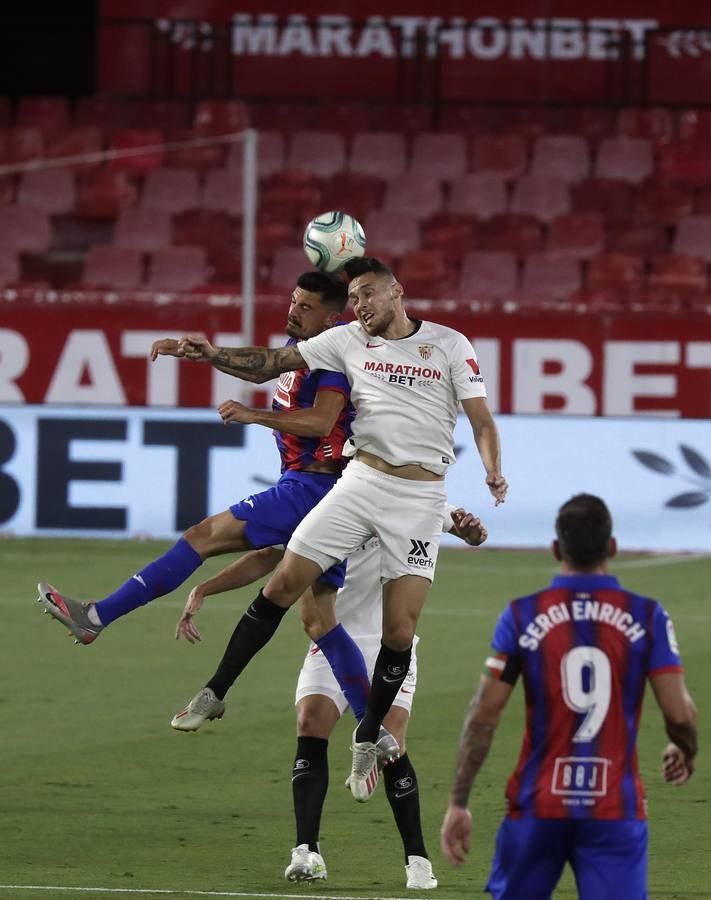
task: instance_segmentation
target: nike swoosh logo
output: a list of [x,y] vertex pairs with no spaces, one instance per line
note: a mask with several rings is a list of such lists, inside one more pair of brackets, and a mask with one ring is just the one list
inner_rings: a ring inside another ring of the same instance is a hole
[[380,343],[381,344],[368,342],[367,341],[366,346],[369,350],[370,349],[380,348],[384,346],[384,344]]
[[409,791],[408,791],[401,793],[397,793],[397,791],[394,795],[395,798],[400,799],[409,795],[413,794],[416,790],[414,788]]
[[406,689],[403,687],[402,689],[401,687],[401,692],[407,694],[412,694],[413,692],[413,691]]
[[141,575],[137,574],[136,574],[132,576],[132,579],[137,581],[142,584],[142,585],[145,589],[146,585],[145,582]]
[[246,610],[245,611],[245,615],[249,618],[255,621],[259,621],[258,617],[253,614],[253,613],[249,611],[253,609],[252,608],[251,606]]
[[250,499],[246,499],[244,502],[250,506],[252,508],[254,508],[254,501]]
[[404,676],[402,677],[399,676],[394,678],[390,678],[386,676],[383,676],[382,679],[385,683],[392,684],[396,683],[403,680]]

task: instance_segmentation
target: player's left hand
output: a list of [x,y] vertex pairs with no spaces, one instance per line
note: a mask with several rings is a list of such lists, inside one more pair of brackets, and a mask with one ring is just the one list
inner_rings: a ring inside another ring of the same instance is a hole
[[180,341],[170,338],[166,338],[155,341],[152,345],[150,353],[150,360],[155,362],[159,355],[168,355],[180,358],[184,357],[184,353],[180,346]]
[[194,615],[201,609],[204,602],[204,596],[199,585],[193,588],[190,593],[187,600],[182,614],[176,626],[175,635],[177,641],[182,636],[189,642],[194,644],[201,641],[201,636],[199,631],[193,620]]
[[485,542],[488,536],[488,531],[479,518],[468,512],[462,508],[458,508],[451,513],[453,524],[453,532],[459,537],[472,546],[478,546]]
[[252,410],[237,401],[229,400],[218,406],[218,411],[225,424],[233,422],[245,424],[252,424]]
[[485,480],[490,492],[495,499],[495,507],[504,502],[508,489],[507,481],[501,473],[496,472],[488,475]]
[[470,848],[470,839],[472,824],[471,814],[468,809],[449,803],[441,829],[441,849],[444,856],[454,865],[462,865]]
[[665,781],[677,785],[683,784],[689,780],[693,771],[693,763],[689,760],[681,749],[675,743],[669,743],[663,752],[662,757],[662,775]]

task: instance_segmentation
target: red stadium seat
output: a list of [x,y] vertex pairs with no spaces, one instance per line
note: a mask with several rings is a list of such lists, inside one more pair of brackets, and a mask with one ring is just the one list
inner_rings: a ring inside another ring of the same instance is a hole
[[612,135],[614,130],[614,111],[608,107],[588,107],[575,105],[561,107],[555,112],[554,127],[550,130],[555,134],[572,135],[576,134],[585,138],[592,148],[596,148],[602,139]]
[[371,107],[371,115],[374,131],[396,131],[411,136],[433,130],[434,124],[433,105],[428,103],[391,102],[383,105],[375,104]]
[[483,232],[482,242],[484,249],[495,251],[510,251],[519,256],[543,250],[544,242],[542,224],[531,216],[508,214],[495,216],[488,222]]
[[526,171],[527,165],[526,145],[522,137],[517,134],[502,134],[492,135],[488,134],[475,137],[472,141],[471,148],[472,170],[479,172],[487,172],[499,174],[508,180],[512,180],[519,177]]
[[422,223],[422,232],[421,243],[423,248],[434,248],[440,250],[448,264],[457,264],[465,254],[479,245],[480,239],[480,226],[476,218],[470,215],[444,212],[436,214]]
[[0,128],[0,165],[16,165],[42,158],[44,151],[42,135],[38,129],[25,127]]
[[636,215],[639,222],[667,226],[675,226],[682,217],[693,213],[694,200],[691,188],[682,186],[648,184],[640,187],[636,200]]
[[494,130],[492,126],[492,116],[485,108],[471,104],[455,104],[447,103],[440,108],[439,127],[444,132],[463,134],[469,139],[476,135]]
[[709,144],[698,141],[687,140],[673,142],[659,149],[655,171],[655,177],[658,182],[665,184],[679,184],[697,187],[708,185],[711,180],[711,152]]
[[270,131],[277,130],[287,135],[306,130],[312,125],[314,106],[310,104],[293,100],[283,101],[266,99],[254,104],[251,113],[253,126],[260,130]]
[[20,277],[20,266],[17,250],[2,246],[0,249],[0,287],[4,287],[18,281]]
[[177,246],[204,246],[210,254],[213,250],[220,250],[231,247],[235,244],[237,237],[234,226],[229,216],[225,211],[201,209],[191,209],[179,214],[173,217],[173,244]]
[[70,121],[68,100],[64,97],[57,96],[31,97],[27,96],[20,99],[17,111],[16,124],[23,127],[37,128],[46,136],[59,132],[67,128]]
[[448,264],[442,251],[436,248],[428,248],[410,251],[403,256],[398,267],[398,277],[406,287],[408,298],[437,299],[452,294],[453,284],[451,268]]
[[196,107],[192,125],[194,129],[205,135],[211,135],[228,134],[241,131],[250,126],[250,109],[245,103],[235,100],[208,99],[199,101]]
[[649,287],[670,292],[686,298],[704,293],[708,287],[708,279],[706,263],[699,258],[683,255],[660,256],[652,261],[652,269],[648,279]]
[[332,132],[307,131],[294,133],[287,157],[287,169],[292,171],[305,172],[321,178],[327,178],[345,169],[345,142],[342,135]]
[[363,224],[366,235],[368,252],[385,250],[393,256],[398,257],[419,246],[420,240],[420,232],[419,225],[416,219],[412,217],[404,217],[398,212],[392,212],[388,210],[376,210],[369,215]]
[[394,132],[376,132],[378,133],[356,134],[353,140],[349,163],[349,169],[354,172],[376,176],[383,179],[398,176],[404,172],[406,164],[406,145],[404,135]]
[[131,101],[131,127],[145,129],[156,128],[166,133],[189,127],[190,123],[190,112],[188,102],[181,100],[160,100],[142,99],[138,101]]
[[26,206],[0,207],[0,247],[28,253],[43,253],[48,250],[51,240],[51,230],[49,217],[46,211]]
[[368,131],[371,123],[371,107],[368,103],[357,101],[337,100],[331,101],[327,100],[318,105],[318,119],[316,125],[318,130],[339,133],[345,137],[350,138],[358,132]]
[[413,216],[418,219],[424,219],[441,210],[443,206],[442,189],[440,182],[436,179],[421,177],[415,174],[406,174],[389,179],[386,183],[384,209],[390,212],[396,212],[403,217]]
[[566,214],[570,209],[570,200],[568,187],[565,181],[552,177],[536,176],[523,176],[515,183],[510,207],[512,214],[531,215],[544,222],[549,222],[555,217]]
[[524,141],[528,149],[543,135],[550,130],[552,115],[548,109],[525,104],[520,106],[507,109],[502,115],[506,131],[512,134],[519,135]]
[[80,218],[89,219],[113,219],[123,210],[135,206],[138,196],[138,190],[134,182],[125,171],[105,167],[78,173],[75,206],[75,215]]
[[[263,131],[258,133],[257,154],[257,170],[260,178],[266,178],[285,169],[286,151],[285,138],[279,131]],[[241,172],[244,143],[240,141],[230,146],[227,157],[227,167]]]
[[475,250],[468,253],[463,259],[459,282],[459,292],[466,299],[485,301],[507,299],[516,292],[518,279],[518,269],[515,255],[510,252],[495,252]]
[[73,171],[67,169],[58,168],[32,171],[24,173],[20,181],[17,197],[17,204],[45,210],[48,214],[56,214],[67,213],[73,209],[75,201],[75,187]]
[[674,136],[675,127],[672,114],[668,109],[660,107],[628,107],[620,110],[617,117],[616,131],[619,136],[634,138],[644,138],[650,140],[655,146],[659,147],[670,142]]
[[88,98],[80,98],[77,103],[74,118],[74,126],[91,126],[99,128],[110,137],[114,132],[137,127],[134,105],[129,102],[115,98],[107,98],[92,97]]
[[707,262],[711,261],[711,215],[690,215],[682,218],[678,224],[673,246],[674,254],[699,257]]
[[308,262],[301,247],[285,247],[281,246],[275,251],[270,275],[268,281],[272,287],[285,291],[293,289],[298,278],[304,271],[308,271],[311,267]]
[[507,196],[506,183],[502,175],[485,172],[466,174],[450,183],[445,207],[449,212],[475,215],[480,221],[486,221],[497,215],[505,213],[507,209]]
[[45,152],[45,156],[51,159],[61,159],[78,156],[95,157],[95,158],[72,164],[72,168],[83,171],[90,167],[101,165],[102,161],[95,156],[104,150],[101,130],[95,127],[84,126],[68,128],[54,136],[48,138]]
[[161,167],[153,170],[148,173],[145,180],[141,201],[142,207],[160,210],[172,214],[181,212],[187,209],[198,207],[200,203],[200,196],[197,171],[186,168],[165,168]]
[[146,286],[147,290],[168,291],[189,291],[195,287],[208,281],[210,273],[206,250],[200,246],[187,246],[175,247],[171,246],[154,250],[150,255],[149,274]]
[[362,222],[372,211],[381,207],[383,202],[384,188],[383,182],[379,178],[358,173],[348,172],[335,174],[323,186],[322,202],[324,209],[341,209],[347,211]]
[[610,252],[637,255],[646,259],[669,252],[669,240],[666,230],[663,226],[651,224],[639,224],[635,222],[623,222],[610,227],[608,231],[607,248]]
[[576,259],[550,256],[546,253],[535,253],[525,258],[521,287],[517,299],[521,302],[542,302],[568,300],[581,286],[581,278],[580,265]]
[[424,133],[414,136],[412,150],[412,158],[409,169],[409,174],[418,175],[424,178],[433,178],[443,180],[452,180],[465,174],[468,166],[466,141],[463,135],[439,133]]
[[[302,230],[292,223],[276,220],[270,220],[262,221],[258,220],[256,228],[256,252],[260,261],[269,261],[273,259],[274,254],[279,247],[294,247],[299,245],[302,237]],[[306,259],[303,265],[308,266]]]
[[643,260],[638,256],[632,254],[612,253],[605,253],[593,258],[589,262],[586,283],[587,288],[591,290],[609,289],[631,291],[640,289],[643,281]]
[[165,165],[178,168],[189,168],[201,170],[224,166],[232,145],[228,143],[203,143],[206,136],[196,129],[178,129],[170,133],[169,138],[170,149],[166,149]]
[[601,143],[595,166],[595,177],[606,179],[618,179],[637,184],[641,182],[651,174],[653,170],[652,144],[649,140],[642,138],[617,137],[604,139]]
[[683,110],[678,114],[677,131],[678,138],[682,141],[698,142],[708,146],[711,141],[711,109],[705,108],[700,109],[689,109]]
[[588,176],[590,169],[590,156],[587,142],[583,137],[567,135],[553,136],[549,135],[539,138],[534,147],[531,169],[531,175],[559,178],[569,183],[579,182]]
[[606,222],[611,223],[629,220],[632,214],[633,198],[633,190],[629,184],[622,181],[591,178],[571,187],[571,197],[573,209],[578,212],[596,212],[602,214]]
[[314,216],[323,211],[321,199],[323,192],[318,178],[308,173],[285,171],[274,175],[265,182],[260,193],[260,213],[272,213],[272,218],[280,218],[289,220],[300,221],[304,224]]
[[143,280],[143,254],[138,250],[99,245],[94,245],[89,250],[86,256],[81,281],[83,285],[93,288],[109,288],[119,290],[131,290],[140,286]]
[[[118,153],[127,152],[126,156],[119,156],[111,161],[111,165],[115,168],[136,174],[143,175],[164,164],[165,152],[163,148],[164,138],[163,133],[156,129],[130,129],[116,132],[111,141],[110,150]],[[140,152],[142,148],[146,148],[144,152]]]
[[234,169],[213,169],[207,173],[199,201],[195,205],[210,210],[222,210],[235,217],[243,215],[243,185],[242,172]]
[[122,211],[117,219],[114,237],[114,246],[138,250],[147,252],[170,245],[171,241],[171,219],[168,213],[161,210],[139,207]]
[[587,259],[602,252],[605,248],[605,234],[603,218],[599,213],[574,213],[558,217],[551,222],[548,234],[546,249],[549,258],[565,258],[579,260]]

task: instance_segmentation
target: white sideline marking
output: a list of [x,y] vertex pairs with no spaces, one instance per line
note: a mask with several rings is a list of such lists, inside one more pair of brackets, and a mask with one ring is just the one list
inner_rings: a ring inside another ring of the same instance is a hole
[[100,893],[113,894],[185,896],[229,897],[280,898],[287,898],[295,900],[418,900],[411,895],[407,898],[366,896],[332,895],[322,893],[314,894],[298,893],[294,894],[282,893],[272,893],[171,889],[125,888],[36,885],[0,884],[0,890],[50,891],[72,893]]

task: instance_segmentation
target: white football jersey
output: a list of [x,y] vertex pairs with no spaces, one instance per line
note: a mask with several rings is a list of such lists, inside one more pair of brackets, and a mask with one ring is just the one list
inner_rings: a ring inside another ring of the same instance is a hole
[[323,369],[344,372],[351,385],[351,398],[357,413],[352,429],[352,450],[362,449],[376,455],[392,465],[418,464],[437,474],[444,474],[448,466],[454,462],[453,435],[460,400],[486,396],[484,381],[479,371],[475,353],[468,338],[453,329],[432,322],[421,322],[413,335],[397,340],[387,340],[381,337],[369,337],[358,322],[352,322],[342,327],[331,328],[308,340],[299,342],[298,348],[310,370]]

